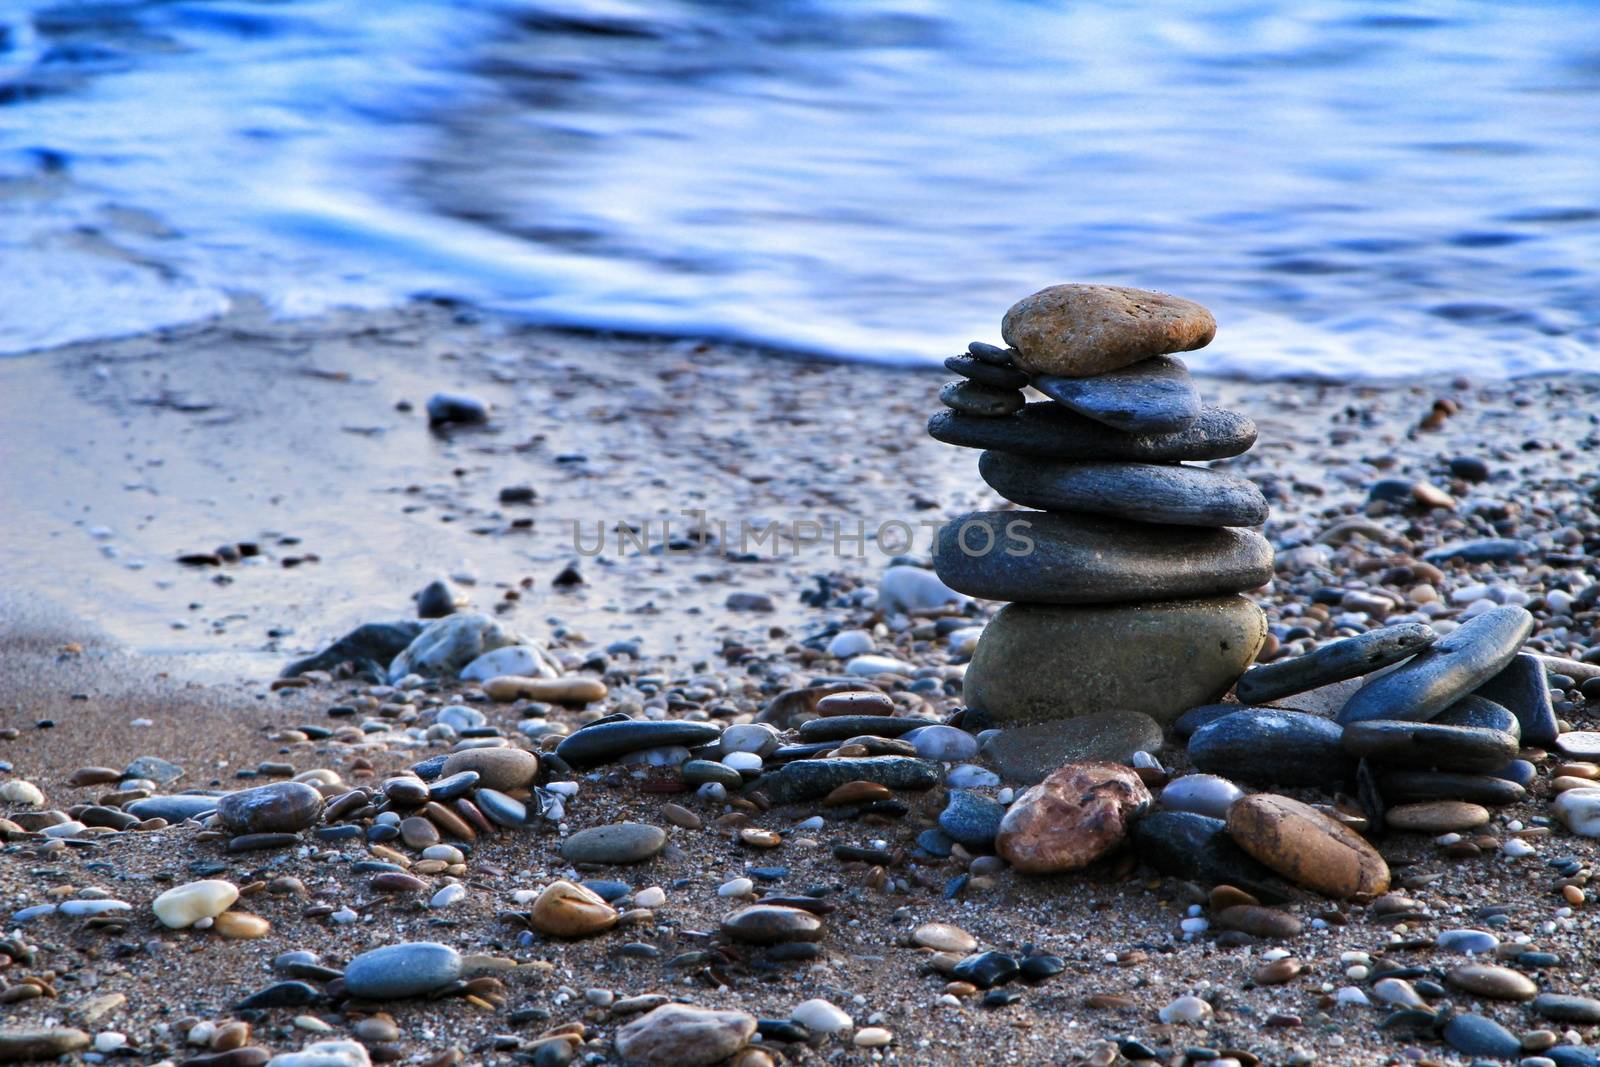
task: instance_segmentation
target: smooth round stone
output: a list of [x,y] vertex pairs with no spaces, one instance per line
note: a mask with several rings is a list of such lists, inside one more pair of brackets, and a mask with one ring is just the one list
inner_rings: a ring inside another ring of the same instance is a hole
[[586,829],[574,833],[562,843],[561,852],[564,859],[571,863],[606,864],[627,864],[645,861],[657,855],[666,844],[666,832],[655,826],[633,822],[623,822]]
[[969,355],[959,355],[945,358],[944,365],[948,370],[984,385],[1004,390],[1020,390],[1030,383],[1026,374],[1008,365],[997,365]]
[[1014,352],[1010,349],[979,341],[971,341],[967,347],[967,353],[980,360],[995,366],[1013,366],[1013,360]]
[[204,815],[217,809],[220,797],[184,794],[143,798],[127,804],[123,809],[143,820],[160,818],[174,824]]
[[1600,838],[1600,787],[1571,789],[1563,792],[1556,797],[1551,806],[1554,814],[1572,833],[1585,837]]
[[527,821],[527,808],[523,803],[494,789],[484,788],[477,791],[474,799],[477,806],[492,823],[508,828],[522,826]]
[[411,816],[402,820],[398,827],[401,839],[408,847],[420,850],[440,842],[441,836],[438,828],[428,819],[418,816]]
[[343,976],[349,996],[370,1000],[392,1000],[424,995],[455,981],[462,972],[462,960],[456,950],[446,945],[433,942],[413,942],[386,946],[362,953],[350,961]]
[[1028,789],[1005,812],[994,841],[995,851],[1015,869],[1025,873],[1053,873],[1081,869],[1120,846],[1127,837],[1129,824],[1147,809],[1152,800],[1140,777],[1130,768],[1107,763],[1070,764],[1055,771],[1041,783]]
[[993,852],[995,838],[1007,809],[995,801],[966,790],[954,790],[949,794],[947,805],[938,817],[938,825],[948,836],[971,851]]
[[[1517,759],[1508,762],[1505,766],[1493,772],[1493,776],[1512,782],[1520,786],[1525,790],[1530,787],[1537,775],[1537,769],[1529,760]],[[1463,797],[1463,799],[1477,799],[1470,797]]]
[[1012,511],[986,511],[961,515],[939,529],[934,560],[935,569],[946,584],[971,596],[1032,604],[1104,604],[1213,596],[1258,588],[1273,577],[1273,553],[1267,541],[1253,530],[1197,528],[1136,523],[1105,516]]
[[773,804],[786,804],[822,798],[846,783],[857,781],[875,782],[891,789],[922,791],[939,784],[942,769],[938,763],[913,757],[892,755],[860,758],[800,759],[785,764],[776,770],[766,773],[751,786],[752,790],[764,793]]
[[943,952],[970,953],[977,947],[977,939],[965,930],[953,925],[939,922],[929,922],[921,925],[913,931],[912,940],[919,946]]
[[721,761],[726,766],[742,773],[749,772],[759,772],[764,764],[762,757],[754,753],[746,752],[733,752],[724,756]]
[[743,777],[740,771],[724,763],[714,761],[693,759],[681,764],[680,773],[684,781],[691,785],[698,785],[710,782],[717,782],[730,789],[742,787]]
[[1521,1054],[1521,1044],[1519,1038],[1497,1022],[1483,1016],[1465,1013],[1453,1016],[1443,1027],[1441,1034],[1446,1043],[1459,1052],[1474,1056],[1483,1056],[1499,1059],[1515,1059]]
[[1570,731],[1560,735],[1556,742],[1556,749],[1570,758],[1592,761],[1600,759],[1600,731]]
[[1128,763],[1136,752],[1160,750],[1163,730],[1150,716],[1137,712],[1113,711],[1081,715],[1074,718],[1006,726],[993,734],[984,747],[987,755],[1006,780],[1027,784],[1041,783],[1052,772],[1066,764],[1094,762]]
[[841,715],[816,718],[802,724],[797,731],[801,742],[844,740],[861,736],[900,737],[913,731],[934,725],[931,719],[916,717],[896,717],[876,715]]
[[[967,597],[947,587],[933,571],[923,567],[908,565],[896,565],[886,568],[878,587],[876,603],[886,616],[938,608],[948,604],[965,604]],[[829,714],[823,710],[827,695],[815,703],[818,713]],[[850,693],[836,693],[829,696],[850,696]],[[887,710],[892,710],[892,701]]]
[[236,901],[239,895],[238,887],[229,882],[221,880],[202,880],[181,885],[165,891],[152,901],[152,909],[158,920],[169,928],[177,929],[186,928],[201,920],[218,916]]
[[751,753],[761,756],[767,756],[781,744],[781,737],[776,729],[766,723],[745,723],[730,726],[723,731],[719,739],[719,750],[725,755],[737,752]]
[[[830,693],[817,700],[815,708],[817,714],[827,717],[846,716],[892,716],[895,710],[894,700],[886,693],[873,689]],[[938,579],[932,572],[919,568],[904,568],[926,576],[937,583]],[[902,568],[890,568],[891,572]]]
[[1570,994],[1543,993],[1534,997],[1531,1007],[1536,1014],[1544,1018],[1556,1021],[1586,1025],[1600,1024],[1600,999]]
[[1498,938],[1484,931],[1461,928],[1442,931],[1435,939],[1435,947],[1438,951],[1471,954],[1481,954],[1494,951],[1500,943]]
[[1508,734],[1519,741],[1521,737],[1521,724],[1509,710],[1489,700],[1473,694],[1466,696],[1441,712],[1430,721],[1433,725],[1456,726],[1494,730]]
[[0,1029],[0,1062],[12,1063],[56,1061],[62,1057],[89,1049],[92,1041],[91,1036],[82,1030],[64,1027],[33,1028],[17,1027]]
[[1391,672],[1372,679],[1353,695],[1336,716],[1344,724],[1376,719],[1427,721],[1504,670],[1533,631],[1533,618],[1523,607],[1507,605],[1480,614]]
[[1237,698],[1245,704],[1262,704],[1337,682],[1367,674],[1409,657],[1434,643],[1437,634],[1423,623],[1403,623],[1373,630],[1321,646],[1309,653],[1252,668],[1239,679],[1236,689]]
[[473,424],[487,422],[490,412],[490,405],[476,396],[460,393],[439,392],[431,395],[426,404],[426,411],[430,425],[439,426],[450,424]]
[[1002,783],[1001,776],[977,764],[963,764],[952,769],[945,779],[945,786],[956,789],[991,788],[999,787]]
[[1518,754],[1518,743],[1511,735],[1493,730],[1392,720],[1370,719],[1350,723],[1343,731],[1341,746],[1350,756],[1407,767],[1433,768],[1463,772],[1489,772],[1497,770]]
[[1217,819],[1225,819],[1228,810],[1234,802],[1246,795],[1242,789],[1225,778],[1208,774],[1190,774],[1170,781],[1161,791],[1159,800],[1162,807],[1174,811],[1189,812]]
[[849,1029],[854,1025],[850,1015],[827,1000],[818,998],[805,1001],[800,1004],[791,1012],[790,1019],[812,1033],[827,1035],[837,1034]]
[[575,769],[584,769],[602,765],[635,751],[666,746],[699,747],[717,741],[721,735],[718,727],[712,723],[681,720],[626,720],[599,724],[583,728],[566,737],[556,748],[557,756]]
[[910,664],[890,656],[878,655],[861,655],[850,660],[845,666],[845,674],[857,677],[873,677],[884,674],[911,675],[914,669]]
[[1196,770],[1257,784],[1299,785],[1310,783],[1339,783],[1351,778],[1355,766],[1341,748],[1341,728],[1330,720],[1298,712],[1251,708],[1222,717],[1196,730],[1189,738],[1188,753]]
[[1224,820],[1186,812],[1154,810],[1134,822],[1132,837],[1135,851],[1139,858],[1161,872],[1202,886],[1227,885],[1243,890],[1262,902],[1275,903],[1291,898],[1296,892],[1287,882],[1238,846],[1228,834]]
[[1001,331],[1005,341],[1017,351],[1013,361],[1029,373],[1084,377],[1098,375],[1153,356],[1196,349],[1209,343],[1215,332],[1215,319],[1199,304],[1163,293],[1126,287],[1094,284],[1065,284],[1045,288],[1015,303],[1003,316]]
[[995,388],[970,380],[962,379],[946,383],[940,390],[939,400],[952,410],[976,417],[1002,417],[1019,411],[1026,401],[1020,390]]
[[1225,704],[1208,704],[1189,709],[1175,719],[1171,725],[1171,729],[1174,735],[1182,739],[1187,739],[1200,728],[1225,716],[1239,713],[1248,709],[1238,704],[1223,703]]
[[1537,986],[1530,978],[1515,970],[1503,966],[1484,964],[1466,964],[1449,969],[1445,977],[1448,984],[1472,994],[1492,999],[1519,1001],[1532,999],[1538,992]]
[[[941,830],[935,826],[921,832],[915,839],[916,846],[933,856],[940,858],[946,858],[952,854],[954,842]],[[53,905],[45,905],[41,907],[53,909]]]
[[322,811],[323,797],[319,791],[305,783],[289,781],[268,784],[227,794],[217,801],[217,812],[224,825],[233,833],[296,833],[314,824]]
[[1241,527],[1261,525],[1270,511],[1262,493],[1251,481],[1221,471],[1179,464],[1056,461],[989,451],[981,454],[979,468],[983,480],[1004,498],[1024,506],[1051,512],[1087,513],[1152,524],[1209,527]]
[[1426,1007],[1427,1002],[1408,980],[1390,977],[1381,979],[1374,983],[1372,990],[1373,998],[1382,1003],[1403,1007]]
[[766,945],[797,941],[812,942],[820,940],[823,935],[823,921],[811,912],[786,906],[755,904],[739,910],[721,921],[721,930],[737,941]]
[[427,799],[438,801],[452,800],[465,796],[480,783],[482,777],[477,770],[460,770],[447,776],[438,778],[429,785]]
[[614,1036],[616,1049],[623,1062],[641,1067],[704,1067],[724,1061],[744,1048],[757,1029],[757,1018],[743,1012],[706,1009],[669,1002],[660,1006],[621,1027]]
[[1266,635],[1266,619],[1260,608],[1241,596],[1132,604],[1076,607],[1015,603],[1003,607],[988,624],[963,680],[965,703],[988,714],[997,725],[1068,719],[1112,709],[1145,713],[1159,723],[1169,723],[1187,709],[1213,701],[1226,691],[1254,658]]
[[1194,423],[1202,408],[1199,394],[1185,364],[1174,356],[1157,356],[1091,377],[1037,376],[1032,383],[1037,390],[1076,413],[1128,433],[1161,433],[1181,431]]
[[443,766],[442,775],[447,777],[466,771],[477,772],[481,786],[502,791],[521,789],[532,785],[538,776],[539,764],[536,754],[521,749],[503,747],[474,749],[453,753]]
[[1519,653],[1502,671],[1474,691],[1474,695],[1493,701],[1513,713],[1520,724],[1522,743],[1547,748],[1553,746],[1559,735],[1559,727],[1554,710],[1547,674],[1542,663],[1530,653]]
[[182,776],[183,768],[167,760],[154,756],[146,755],[135,758],[123,770],[122,775],[123,779],[146,779],[159,784],[167,784]]
[[1020,974],[1020,966],[1017,960],[1008,954],[995,951],[988,951],[964,958],[951,969],[950,976],[956,980],[968,982],[982,989],[988,989],[1010,981]]
[[576,938],[590,936],[611,928],[619,921],[620,915],[607,901],[592,889],[558,879],[545,888],[535,900],[529,915],[531,925],[542,933],[564,938]]
[[1227,818],[1228,833],[1245,851],[1292,882],[1334,898],[1380,895],[1389,888],[1389,870],[1382,856],[1354,831],[1300,801],[1270,794],[1257,794],[1241,799],[1230,808]]
[[1125,433],[1073,412],[1054,402],[1033,403],[1004,418],[980,418],[949,410],[939,411],[928,420],[927,430],[936,440],[957,446],[998,451],[1023,456],[1065,460],[1123,460],[1141,462],[1201,461],[1232,457],[1247,451],[1254,443],[1258,432],[1252,420],[1242,414],[1213,407],[1203,408],[1195,420],[1182,431],[1150,434]]
[[463,613],[446,616],[430,623],[389,663],[388,678],[392,685],[412,674],[428,677],[455,676],[459,671],[484,653],[502,647],[522,643],[522,638],[506,624],[484,613]]
[[[548,674],[549,669],[543,657],[532,647],[525,645],[509,645],[485,653],[475,658],[462,669],[459,676],[462,680],[485,682],[495,678],[510,676],[517,677],[537,677]],[[484,725],[482,720],[472,725]],[[437,721],[447,721],[441,716]]]
[[1379,773],[1377,780],[1379,791],[1385,800],[1394,804],[1402,804],[1441,800],[1457,800],[1492,806],[1503,806],[1522,801],[1526,796],[1525,787],[1500,777],[1429,771],[1387,770]]
[[912,743],[921,758],[946,762],[959,762],[972,759],[977,755],[979,746],[975,736],[957,728],[941,724],[921,727],[903,736]]
[[1430,833],[1462,832],[1486,825],[1490,818],[1489,810],[1476,804],[1444,800],[1396,805],[1388,808],[1385,814],[1385,824],[1393,830]]

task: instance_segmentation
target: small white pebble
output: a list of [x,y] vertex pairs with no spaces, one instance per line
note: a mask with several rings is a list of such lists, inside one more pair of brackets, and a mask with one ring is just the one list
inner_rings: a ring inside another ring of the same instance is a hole
[[660,886],[652,886],[640,891],[635,897],[636,904],[640,907],[652,909],[658,908],[666,902],[666,894]]
[[856,1032],[852,1041],[857,1047],[866,1048],[874,1048],[888,1046],[893,1040],[893,1033],[887,1029],[880,1027],[866,1027]]
[[719,897],[746,897],[752,895],[755,886],[751,879],[741,877],[724,882],[717,890]]
[[1162,1023],[1203,1024],[1212,1017],[1211,1005],[1197,996],[1182,996],[1160,1009],[1158,1015]]

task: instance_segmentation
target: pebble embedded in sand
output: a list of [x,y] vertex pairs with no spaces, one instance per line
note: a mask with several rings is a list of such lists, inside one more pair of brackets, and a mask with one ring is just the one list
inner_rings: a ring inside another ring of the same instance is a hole
[[239,898],[238,886],[224,880],[202,880],[178,886],[161,893],[152,903],[152,911],[167,928],[178,929],[189,927],[202,920],[219,916]]
[[544,889],[534,901],[529,920],[534,927],[544,933],[563,938],[577,938],[590,936],[610,928],[618,923],[619,913],[596,893],[585,887],[561,880],[557,880]]
[[350,996],[370,1000],[390,1000],[422,995],[443,987],[460,976],[463,961],[454,948],[435,942],[412,942],[385,946],[362,953],[351,960],[345,971],[345,986]]
[[483,690],[491,699],[502,702],[528,700],[567,705],[583,705],[603,700],[608,691],[604,683],[597,679],[580,677],[548,678],[503,675],[491,678],[483,683]]

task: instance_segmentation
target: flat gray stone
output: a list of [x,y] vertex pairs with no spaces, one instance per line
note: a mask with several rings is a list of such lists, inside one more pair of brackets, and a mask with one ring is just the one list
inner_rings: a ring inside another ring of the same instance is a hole
[[716,741],[720,736],[720,729],[711,723],[680,720],[626,720],[593,725],[580,729],[563,740],[556,749],[556,755],[573,768],[585,769],[616,760],[632,752],[653,748],[671,746],[697,747]]
[[907,756],[880,756],[861,758],[806,759],[795,760],[757,779],[747,790],[763,792],[773,804],[785,804],[821,798],[847,782],[860,780],[876,782],[896,790],[928,790],[941,780],[941,766],[935,762]]
[[1134,433],[1160,433],[1180,431],[1193,424],[1201,410],[1200,397],[1185,364],[1174,356],[1159,355],[1091,377],[1036,376],[1034,387],[1070,410],[1122,431]]
[[1576,759],[1591,760],[1600,759],[1600,732],[1592,731],[1571,731],[1560,735],[1555,746],[1562,754]]
[[1367,674],[1413,655],[1436,642],[1436,634],[1428,625],[1419,623],[1403,623],[1378,629],[1324,645],[1304,655],[1279,660],[1252,669],[1239,679],[1235,693],[1242,703],[1263,704],[1336,682]]
[[370,1000],[391,1000],[423,995],[448,985],[460,976],[463,961],[455,949],[443,944],[431,942],[415,942],[386,946],[363,953],[352,959],[345,972],[345,987],[351,997]]
[[1378,790],[1386,802],[1397,804],[1424,802],[1439,800],[1456,800],[1491,806],[1502,806],[1520,802],[1526,797],[1526,790],[1518,783],[1494,776],[1456,773],[1452,772],[1387,769],[1377,775]]
[[1498,704],[1475,694],[1469,694],[1441,712],[1430,721],[1436,725],[1462,726],[1494,730],[1506,733],[1521,741],[1521,727],[1519,721],[1510,711]]
[[1150,462],[1223,459],[1244,453],[1254,444],[1257,434],[1255,423],[1243,414],[1213,407],[1204,408],[1194,422],[1182,431],[1158,434],[1127,434],[1075,413],[1054,402],[1027,403],[1018,413],[1001,418],[981,418],[946,409],[931,416],[926,429],[938,441],[963,447],[995,450],[1021,455],[1068,460],[1120,460]]
[[994,364],[971,355],[959,355],[946,358],[944,365],[948,370],[981,384],[1005,390],[1018,390],[1029,384],[1028,375],[1014,367]]
[[949,587],[978,598],[1046,604],[1105,604],[1214,596],[1256,589],[1274,576],[1271,544],[1256,532],[1242,529],[1163,526],[1085,515],[1061,515],[1044,512],[992,511],[960,515],[939,530],[933,563],[939,578]]
[[1395,720],[1364,720],[1345,726],[1342,741],[1343,749],[1352,756],[1380,763],[1413,768],[1433,768],[1458,772],[1487,773],[1499,770],[1517,756],[1518,744],[1511,735],[1496,730]]
[[1340,743],[1342,729],[1330,720],[1294,711],[1252,708],[1228,714],[1196,729],[1189,739],[1188,752],[1193,766],[1202,772],[1259,785],[1339,784],[1352,778],[1355,763],[1343,752]]
[[1129,711],[1113,711],[1083,715],[1077,717],[1004,727],[989,739],[984,750],[1001,775],[1009,781],[1026,784],[1037,784],[1061,767],[1070,763],[1095,762],[1128,763],[1137,751],[1155,752],[1160,749],[1163,739],[1161,726],[1148,715]]
[[666,834],[661,828],[643,823],[623,822],[580,830],[562,841],[561,854],[569,863],[603,864],[626,864],[642,862],[656,856],[666,844]]
[[1538,553],[1538,547],[1530,541],[1506,538],[1492,538],[1446,545],[1425,554],[1423,560],[1435,564],[1453,561],[1459,561],[1468,563],[1509,562]]
[[131,802],[123,809],[141,819],[163,818],[170,823],[178,823],[216,810],[222,797],[186,794],[147,797]]
[[314,825],[322,810],[323,798],[320,792],[306,783],[289,781],[271,783],[231,793],[219,799],[217,806],[218,813],[225,827],[236,834],[257,833],[295,833]]
[[925,726],[937,725],[938,720],[916,717],[903,717],[864,715],[842,715],[816,718],[802,724],[797,732],[802,742],[842,740],[864,735],[895,738]]
[[1600,999],[1569,994],[1543,993],[1533,998],[1531,1006],[1535,1014],[1547,1019],[1563,1022],[1585,1024],[1600,1024]]
[[158,784],[167,784],[182,776],[183,768],[162,758],[146,755],[137,758],[130,762],[123,772],[123,779],[132,778],[147,779]]
[[1546,671],[1542,663],[1531,654],[1519,652],[1503,670],[1474,691],[1474,695],[1490,700],[1506,708],[1516,716],[1521,728],[1521,738],[1524,744],[1546,748],[1555,744],[1559,731]]
[[948,408],[976,417],[1003,417],[1019,411],[1025,404],[1024,395],[1017,389],[1002,389],[989,386],[967,379],[960,379],[946,384],[940,391],[939,398]]
[[1170,464],[1149,464],[1118,462],[1067,462],[986,451],[980,456],[979,469],[982,479],[1004,498],[1027,507],[1056,512],[1091,513],[1147,523],[1211,527],[1250,527],[1265,523],[1270,509],[1260,489],[1247,479],[1207,468]]
[[1368,682],[1342,707],[1337,720],[1345,724],[1374,719],[1427,721],[1498,674],[1511,662],[1533,630],[1534,621],[1529,612],[1519,606],[1497,607],[1477,616],[1394,670]]

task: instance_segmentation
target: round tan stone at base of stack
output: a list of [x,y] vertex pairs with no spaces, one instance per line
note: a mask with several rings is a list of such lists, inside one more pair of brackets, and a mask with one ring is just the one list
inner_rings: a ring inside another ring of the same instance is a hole
[[987,716],[994,726],[1062,719],[1114,710],[1145,712],[1164,727],[1189,708],[1212,702],[1225,693],[1254,659],[1267,633],[1267,620],[1260,608],[1240,595],[1117,605],[1065,606],[1013,603],[1001,609],[986,626],[964,678],[964,702]]

